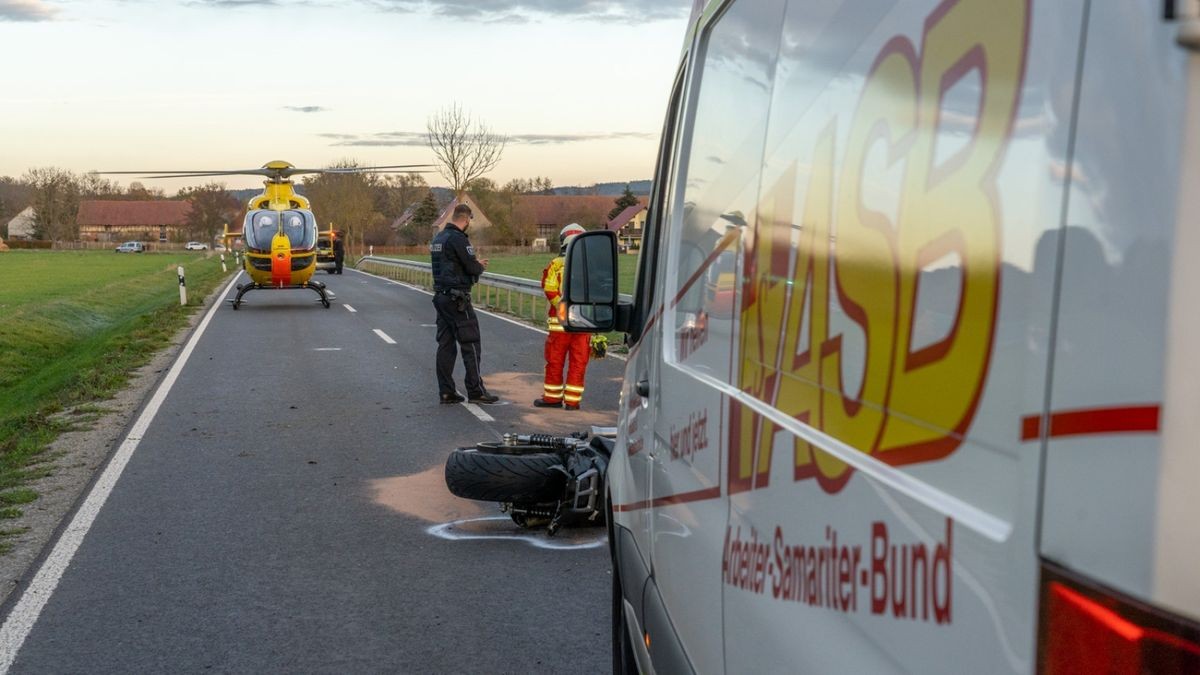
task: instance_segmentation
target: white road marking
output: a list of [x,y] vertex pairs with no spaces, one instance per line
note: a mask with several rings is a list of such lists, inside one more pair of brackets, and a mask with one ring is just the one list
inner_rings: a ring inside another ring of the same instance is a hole
[[373,329],[375,334],[376,334],[384,341],[388,344],[396,344],[396,341],[394,340],[383,331],[379,329]]
[[557,539],[544,535],[539,536],[514,532],[502,532],[483,534],[455,531],[455,527],[475,522],[512,521],[506,516],[485,517],[459,520],[432,526],[425,530],[429,534],[444,539],[454,541],[485,540],[507,540],[520,541],[541,549],[554,550],[576,550],[597,548],[604,545],[606,535],[597,535],[589,540],[569,543],[562,538]]
[[343,348],[329,347],[324,348],[315,348],[314,351],[322,352],[331,351],[341,351]]
[[98,514],[113,490],[122,473],[180,374],[215,313],[219,309],[241,275],[240,271],[229,283],[220,297],[212,306],[198,326],[89,493],[26,589],[0,629],[0,675],[7,673],[12,666],[23,643],[31,631],[83,541]]
[[436,324],[421,324],[421,327],[426,328],[436,328]]
[[353,313],[357,313],[357,310],[350,305],[349,304],[345,304],[343,305],[349,312]]
[[[538,328],[530,324],[516,320],[509,317],[476,307],[476,312],[481,313],[545,335],[549,334],[547,330]],[[412,290],[432,296],[433,293],[422,288],[383,277],[353,269],[355,272]],[[623,355],[612,353],[607,356],[622,361],[626,361],[627,357]]]
[[463,402],[462,405],[476,417],[483,422],[494,422],[495,420],[478,405],[470,402]]

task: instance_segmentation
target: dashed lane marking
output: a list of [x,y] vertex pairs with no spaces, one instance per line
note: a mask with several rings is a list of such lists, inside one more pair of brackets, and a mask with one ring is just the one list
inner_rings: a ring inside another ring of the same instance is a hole
[[470,402],[465,402],[461,404],[476,417],[483,422],[494,422],[495,420],[478,405]]
[[343,305],[349,312],[353,313],[357,313],[357,311],[355,308],[348,304],[343,304]]
[[322,352],[341,351],[343,348],[333,347],[324,347],[322,348],[314,348],[314,351]]
[[224,306],[224,301],[240,277],[240,271],[229,283],[219,298],[210,308],[116,451],[51,551],[34,576],[0,629],[0,674],[7,673],[12,666],[22,645],[34,626],[99,513],[186,364],[217,310]]
[[383,331],[379,329],[373,329],[375,334],[376,334],[384,341],[388,344],[396,344],[396,341],[394,340]]

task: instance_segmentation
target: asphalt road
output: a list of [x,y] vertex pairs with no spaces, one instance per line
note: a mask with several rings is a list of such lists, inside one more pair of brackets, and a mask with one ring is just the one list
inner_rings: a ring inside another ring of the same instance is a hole
[[602,527],[548,540],[543,533],[526,539],[508,520],[486,520],[443,527],[453,538],[436,537],[429,528],[449,522],[500,515],[494,505],[457,500],[446,492],[441,471],[448,450],[513,431],[563,432],[614,423],[621,362],[613,359],[592,363],[582,412],[536,411],[529,403],[539,395],[543,335],[525,327],[482,314],[485,383],[510,404],[476,409],[438,404],[434,372],[434,311],[428,294],[349,270],[342,276],[320,275],[337,297],[332,309],[321,308],[314,294],[297,291],[250,293],[240,311],[219,307],[22,646],[12,672],[603,672],[609,667],[609,566]]

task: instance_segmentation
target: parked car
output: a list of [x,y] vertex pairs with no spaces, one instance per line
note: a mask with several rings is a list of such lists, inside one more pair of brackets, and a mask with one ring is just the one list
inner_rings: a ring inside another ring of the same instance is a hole
[[115,248],[115,252],[120,253],[141,253],[145,251],[145,247],[143,243],[135,241],[129,241],[121,244]]
[[209,248],[206,243],[193,241],[190,241],[185,244],[185,250],[206,250]]
[[1195,299],[1200,290],[1196,176],[1200,174],[1200,35],[1195,7],[1160,3],[994,0],[827,3],[804,0],[712,0],[696,3],[668,106],[635,286],[632,305],[618,303],[616,239],[611,231],[587,232],[569,243],[561,314],[566,331],[623,331],[632,342],[620,398],[617,438],[608,472],[615,671],[675,673],[1200,673],[1200,448],[1196,440],[1200,371]]

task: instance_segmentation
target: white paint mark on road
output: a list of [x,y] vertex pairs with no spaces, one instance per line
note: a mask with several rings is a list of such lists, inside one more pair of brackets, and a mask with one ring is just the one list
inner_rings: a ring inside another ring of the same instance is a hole
[[421,324],[422,329],[423,328],[436,328],[436,324]]
[[475,417],[484,422],[494,422],[495,420],[478,405],[474,403],[464,402],[462,405],[475,416]]
[[490,532],[486,530],[474,532],[466,530],[473,525],[506,521],[511,523],[511,519],[505,516],[492,516],[488,517],[458,520],[429,527],[426,532],[431,535],[452,541],[489,540],[499,540],[520,541],[541,549],[550,550],[574,550],[593,549],[605,545],[605,534],[589,535],[585,537],[562,538],[552,538],[545,535],[538,536],[518,531],[507,531],[497,528]]
[[383,331],[379,329],[374,329],[374,333],[376,334],[384,341],[388,344],[396,344],[396,341],[394,340]]
[[134,423],[130,430],[72,519],[16,604],[0,629],[0,674],[7,673],[12,666],[22,645],[34,626],[101,509],[114,488],[130,459],[185,366],[216,311],[221,307],[240,276],[239,272],[209,309],[161,383]]
[[314,351],[322,352],[337,351],[341,351],[343,348],[331,347],[326,347],[322,348],[315,348]]
[[357,310],[349,304],[345,304],[343,305],[349,312],[353,313],[357,313]]

